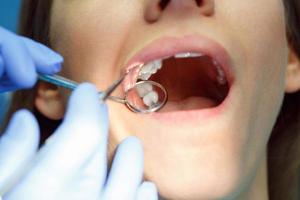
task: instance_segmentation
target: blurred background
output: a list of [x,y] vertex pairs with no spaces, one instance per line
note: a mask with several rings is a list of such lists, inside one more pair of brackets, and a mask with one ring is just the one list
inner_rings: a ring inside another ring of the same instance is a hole
[[19,15],[20,4],[21,0],[0,0],[0,26],[4,27],[12,31],[16,31],[17,29],[17,23]]
[[[16,32],[18,24],[19,12],[21,0],[0,0],[0,26],[14,32]],[[0,124],[1,124],[6,112],[9,105],[9,102],[11,94],[9,93],[0,93]]]

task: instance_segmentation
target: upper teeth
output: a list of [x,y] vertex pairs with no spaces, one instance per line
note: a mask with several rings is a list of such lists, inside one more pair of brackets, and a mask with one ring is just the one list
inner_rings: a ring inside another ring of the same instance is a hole
[[217,80],[220,85],[224,85],[228,82],[227,81],[225,77],[225,74],[223,70],[217,62],[217,65],[215,65],[217,70],[218,75],[217,76]]
[[144,80],[148,80],[151,76],[151,75],[156,73],[160,68],[161,70],[162,64],[162,60],[155,60],[155,61],[148,63],[142,67],[141,72],[140,70],[139,77],[137,78]]
[[180,53],[175,55],[174,57],[177,58],[183,58],[196,57],[200,57],[204,55],[199,53],[194,53],[189,52],[185,53]]
[[[139,79],[143,80],[147,80],[160,69],[162,68],[163,63],[163,59],[159,59],[148,63],[144,65],[139,73],[138,78]],[[227,82],[224,71],[216,60],[213,60],[213,63],[217,70],[217,82],[221,85],[225,85]],[[182,52],[184,53],[179,53],[174,56],[176,58],[180,58],[199,57],[203,56],[205,55],[200,53],[186,52]]]

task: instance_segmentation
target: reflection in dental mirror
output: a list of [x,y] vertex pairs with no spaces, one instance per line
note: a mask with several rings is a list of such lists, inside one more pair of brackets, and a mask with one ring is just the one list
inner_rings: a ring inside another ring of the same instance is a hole
[[158,111],[159,110],[166,104],[168,95],[166,89],[160,84],[156,82],[152,81],[139,81],[131,88],[126,91],[124,99],[117,97],[110,96],[108,99],[121,103],[123,103],[132,111],[138,113],[142,113],[144,114]]

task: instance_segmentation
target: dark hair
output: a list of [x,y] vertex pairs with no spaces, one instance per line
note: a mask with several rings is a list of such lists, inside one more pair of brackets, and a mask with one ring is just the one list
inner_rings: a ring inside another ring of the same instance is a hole
[[[292,94],[286,94],[284,98],[283,104],[270,138],[268,145],[268,186],[270,199],[275,200],[282,200],[291,199],[295,200],[300,198],[298,192],[300,184],[299,180],[300,148],[300,134],[298,133],[300,129],[300,92]],[[20,34],[34,39],[49,46],[49,29],[52,0],[23,0],[23,4],[20,21]],[[35,110],[33,105],[35,93],[35,89],[16,92],[13,98],[7,119],[17,110],[21,108],[26,108],[32,111],[36,114],[39,121],[43,138],[47,138],[48,134],[60,123],[46,119]],[[300,0],[283,0],[286,10],[287,32],[287,36],[291,46],[295,51],[300,59]]]
[[[283,104],[270,138],[268,145],[268,184],[270,199],[282,200],[287,199],[295,200],[300,198],[299,192],[300,190],[299,175],[300,153],[300,133],[299,135],[300,127],[300,91],[292,94],[285,94]],[[287,36],[290,44],[300,59],[300,0],[283,0],[286,11]]]

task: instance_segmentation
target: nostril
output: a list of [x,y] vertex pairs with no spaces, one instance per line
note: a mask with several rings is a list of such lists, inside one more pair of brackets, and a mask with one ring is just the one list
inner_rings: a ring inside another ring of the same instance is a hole
[[160,0],[159,5],[160,9],[163,10],[166,8],[170,1],[171,0]]
[[202,6],[203,2],[202,0],[195,0],[198,7]]
[[[167,6],[171,0],[160,0],[159,4],[159,8],[162,10],[164,10]],[[195,0],[198,7],[202,6],[203,2],[203,0]]]
[[[210,16],[214,14],[214,1],[216,0],[149,0],[145,7],[144,16],[145,21],[152,24],[153,23],[158,21],[161,17],[163,13],[167,8],[168,7],[170,7],[169,12],[177,12],[181,10],[185,10],[186,12],[190,12],[193,8],[193,11],[197,10],[198,13],[200,11],[201,14],[206,16]],[[173,4],[172,6],[170,5]]]
[[145,21],[149,23],[153,23],[159,20],[160,17],[163,10],[164,9],[165,9],[168,4],[170,0],[150,0],[146,7],[145,8],[144,17]]

